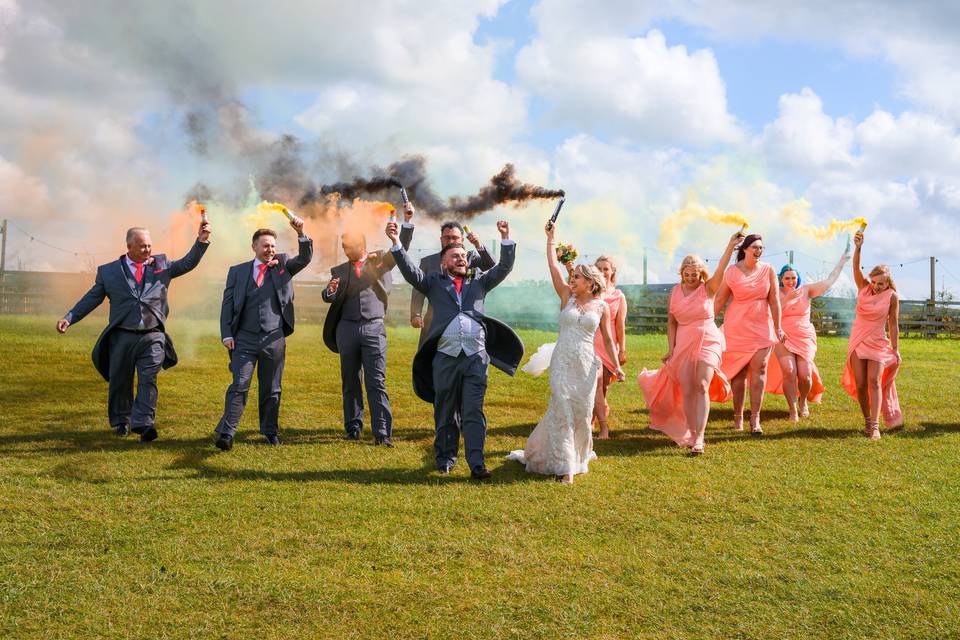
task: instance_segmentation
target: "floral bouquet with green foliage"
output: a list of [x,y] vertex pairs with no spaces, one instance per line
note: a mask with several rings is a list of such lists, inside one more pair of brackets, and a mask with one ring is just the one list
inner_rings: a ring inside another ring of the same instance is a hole
[[555,249],[557,258],[560,263],[567,264],[574,262],[579,255],[578,251],[573,244],[569,244],[559,243]]

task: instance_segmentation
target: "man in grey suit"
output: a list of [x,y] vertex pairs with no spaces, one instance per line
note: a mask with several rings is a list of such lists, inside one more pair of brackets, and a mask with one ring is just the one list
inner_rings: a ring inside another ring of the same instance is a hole
[[[342,246],[348,261],[331,268],[331,279],[321,298],[331,305],[324,322],[323,336],[326,346],[340,357],[343,403],[344,426],[347,440],[359,440],[363,426],[363,388],[365,385],[375,444],[392,448],[392,416],[385,384],[386,370],[386,334],[384,322],[392,280],[390,272],[395,265],[393,256],[388,253],[367,254],[365,238],[362,234],[347,232],[342,235]],[[412,225],[404,224],[403,240],[407,247],[412,236]],[[414,210],[409,202],[405,207],[405,219],[409,222]]]
[[[108,382],[108,417],[111,427],[118,436],[126,436],[132,431],[140,435],[141,442],[156,440],[155,416],[158,393],[157,376],[161,368],[169,368],[177,364],[177,355],[165,328],[169,312],[167,292],[172,280],[194,269],[199,263],[209,245],[211,225],[205,221],[200,227],[197,239],[187,254],[179,260],[171,261],[163,254],[153,255],[149,229],[133,226],[126,234],[127,253],[114,261],[98,267],[94,285],[57,324],[57,330],[63,334],[71,325],[80,321],[108,298],[110,303],[108,324],[93,347],[92,358],[96,369]],[[134,372],[137,376],[136,397],[133,391]]]
[[450,244],[441,253],[442,272],[426,274],[416,266],[399,242],[396,222],[388,223],[386,233],[393,243],[392,254],[403,277],[416,289],[425,295],[433,309],[433,321],[428,335],[418,350],[413,363],[414,390],[418,397],[433,404],[436,434],[434,446],[437,470],[442,474],[448,474],[456,462],[460,432],[463,432],[465,456],[473,478],[480,480],[491,477],[484,463],[484,446],[486,427],[483,405],[487,384],[487,366],[492,364],[510,375],[514,374],[523,354],[523,346],[518,336],[503,323],[484,315],[484,301],[486,294],[503,281],[513,268],[516,246],[509,238],[509,224],[498,220],[497,227],[502,239],[500,262],[488,271],[472,276],[468,271],[467,253],[462,245]]
[[[420,329],[419,345],[422,345],[429,332],[432,315],[432,309],[429,305],[424,315],[423,308],[426,297],[415,288],[411,295],[410,321],[412,326]],[[467,252],[468,268],[485,271],[493,268],[496,262],[473,231],[466,234],[466,238],[476,247],[476,251],[471,250]],[[441,226],[440,246],[441,251],[450,244],[464,245],[464,230],[460,223],[455,221],[446,221]],[[419,268],[424,274],[428,274],[441,271],[440,251],[423,257],[419,264]],[[401,235],[408,226],[404,225]],[[408,233],[413,232],[412,225]]]
[[279,445],[278,424],[283,369],[285,360],[285,338],[293,333],[295,323],[292,278],[309,264],[313,254],[312,240],[303,233],[303,219],[295,218],[289,223],[298,235],[298,256],[291,258],[285,253],[276,254],[276,232],[270,229],[259,229],[253,234],[252,245],[255,259],[230,267],[223,296],[220,319],[221,338],[230,355],[230,368],[233,378],[225,394],[224,412],[215,430],[217,447],[225,451],[230,450],[246,403],[255,367],[258,374],[259,428],[268,445]]

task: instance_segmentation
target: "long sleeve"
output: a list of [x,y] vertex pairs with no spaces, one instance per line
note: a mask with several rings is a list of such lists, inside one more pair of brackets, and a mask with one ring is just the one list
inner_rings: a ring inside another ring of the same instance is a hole
[[500,260],[498,264],[488,271],[484,272],[478,279],[482,282],[485,289],[489,291],[499,285],[509,274],[512,270],[515,261],[516,243],[511,240],[504,240],[501,245]]
[[98,268],[95,279],[95,283],[91,288],[75,305],[64,317],[69,322],[73,324],[77,323],[102,303],[106,296],[106,290],[101,273],[101,269]]
[[478,268],[482,271],[487,271],[493,268],[496,264],[496,263],[486,247],[482,245],[476,254],[476,259],[471,261],[471,267]]
[[298,255],[286,262],[286,267],[291,276],[295,275],[305,268],[311,262],[313,255],[313,246],[312,239],[305,236],[298,239]]
[[232,337],[231,323],[233,318],[233,307],[234,291],[236,280],[236,269],[231,269],[228,273],[222,301],[220,317],[221,340]]
[[[418,317],[422,316],[425,299],[425,295],[416,289],[414,289],[411,293],[410,315],[412,320]],[[421,271],[425,270],[424,260],[422,258],[419,267]]]
[[426,277],[422,271],[413,263],[409,255],[403,247],[394,247],[391,252],[396,264],[405,280],[409,283],[417,290],[426,295],[429,290],[426,284]]
[[197,266],[209,246],[209,242],[204,243],[197,240],[185,256],[170,263],[169,268],[172,278],[176,278],[189,272]]

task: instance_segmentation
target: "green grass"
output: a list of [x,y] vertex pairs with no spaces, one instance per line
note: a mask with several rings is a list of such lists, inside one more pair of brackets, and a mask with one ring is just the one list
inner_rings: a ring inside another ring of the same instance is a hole
[[[94,318],[57,337],[51,320],[0,316],[0,638],[706,638],[940,638],[960,636],[960,566],[955,549],[960,532],[960,411],[957,407],[956,342],[906,340],[899,389],[907,424],[876,443],[863,438],[856,403],[837,388],[846,341],[822,338],[818,363],[829,385],[825,400],[800,427],[787,424],[783,398],[767,396],[763,440],[732,432],[729,406],[713,407],[705,457],[693,459],[650,429],[634,377],[643,365],[654,366],[664,349],[664,336],[629,336],[629,382],[613,388],[613,440],[595,443],[599,458],[572,488],[526,472],[502,456],[520,446],[547,404],[548,380],[492,373],[487,402],[489,485],[470,482],[462,459],[450,478],[433,473],[431,410],[411,392],[409,365],[416,343],[412,329],[390,329],[388,385],[394,409],[396,450],[341,440],[338,359],[323,347],[318,326],[302,326],[288,342],[279,449],[257,445],[255,403],[248,407],[234,451],[220,454],[211,443],[230,374],[213,325],[173,325],[182,364],[160,375],[159,440],[150,445],[109,435],[105,417],[106,386],[93,369],[88,355],[100,327]],[[552,336],[525,332],[528,351]]]

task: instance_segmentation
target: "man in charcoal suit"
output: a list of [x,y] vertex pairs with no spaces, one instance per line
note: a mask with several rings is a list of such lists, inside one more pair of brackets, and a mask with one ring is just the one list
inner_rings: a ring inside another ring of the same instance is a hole
[[[165,254],[152,255],[152,244],[149,229],[133,226],[126,234],[127,253],[114,261],[98,267],[94,285],[57,324],[57,330],[63,334],[71,325],[80,321],[108,298],[110,302],[108,323],[93,348],[92,357],[95,368],[108,382],[108,417],[111,427],[118,436],[126,436],[132,431],[140,435],[140,441],[149,442],[157,438],[155,419],[158,394],[157,377],[159,371],[177,365],[177,354],[165,328],[169,312],[167,293],[172,279],[188,273],[198,265],[209,245],[211,226],[208,221],[200,225],[197,241],[181,260],[170,261]],[[134,372],[137,377],[136,397],[133,388]]]
[[[324,322],[323,337],[325,345],[340,357],[343,403],[344,426],[347,440],[360,440],[363,426],[363,387],[365,386],[375,444],[392,448],[392,416],[385,384],[386,370],[386,334],[384,322],[392,280],[390,272],[395,265],[393,257],[390,253],[367,254],[365,239],[362,234],[347,232],[342,235],[342,246],[348,261],[331,268],[331,280],[322,295],[323,300],[331,305]],[[408,223],[415,210],[409,202],[405,207],[405,220],[402,240],[408,247],[412,234],[412,226]]]
[[309,264],[313,254],[312,240],[303,233],[303,219],[295,218],[290,223],[298,236],[298,256],[290,258],[286,253],[276,254],[276,232],[270,229],[259,229],[253,234],[252,245],[255,259],[231,267],[228,273],[220,314],[221,338],[230,355],[230,368],[233,378],[225,394],[224,412],[215,430],[216,436],[215,445],[223,451],[230,450],[246,403],[255,367],[258,375],[259,414],[259,430],[268,445],[279,445],[278,424],[282,378],[285,359],[285,338],[293,333],[295,323],[292,278]]
[[498,220],[497,227],[502,239],[500,262],[488,271],[477,274],[468,271],[467,254],[462,245],[450,244],[441,251],[442,272],[427,274],[418,269],[399,242],[396,222],[388,223],[386,233],[393,243],[391,252],[403,277],[428,299],[434,312],[430,332],[418,350],[413,363],[414,390],[418,397],[433,404],[436,434],[434,445],[437,471],[448,474],[455,463],[462,430],[465,455],[473,479],[483,480],[491,476],[484,463],[484,446],[486,427],[483,405],[487,384],[487,366],[492,364],[510,375],[514,374],[523,354],[523,345],[518,336],[503,323],[484,315],[484,300],[487,293],[502,282],[510,272],[514,263],[516,246],[509,238],[509,224]]
[[[414,288],[411,295],[410,322],[413,327],[421,329],[418,345],[422,345],[429,333],[432,316],[432,307],[428,306],[425,314],[423,314],[424,294]],[[471,231],[465,236],[476,247],[476,251],[471,250],[467,252],[468,269],[490,270],[495,264],[494,259],[480,241],[475,233]],[[441,226],[440,247],[441,251],[450,244],[457,244],[464,245],[464,230],[460,223],[455,221],[446,221]],[[441,271],[441,254],[438,252],[424,257],[420,260],[419,268],[424,274],[428,274]],[[413,233],[412,224],[408,233]]]

